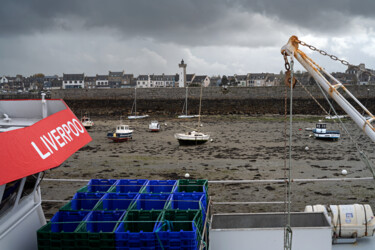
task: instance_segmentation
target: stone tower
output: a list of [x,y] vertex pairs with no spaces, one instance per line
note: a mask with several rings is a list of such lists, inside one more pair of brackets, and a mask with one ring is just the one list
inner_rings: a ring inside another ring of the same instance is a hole
[[179,85],[177,86],[182,87],[186,87],[186,70],[187,64],[185,64],[183,58],[181,62],[179,65],[180,70],[179,75]]

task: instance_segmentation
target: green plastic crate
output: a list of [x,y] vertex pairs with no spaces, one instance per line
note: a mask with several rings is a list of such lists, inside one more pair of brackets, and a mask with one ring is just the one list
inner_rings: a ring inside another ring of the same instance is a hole
[[203,192],[207,193],[208,189],[208,180],[203,180],[205,179],[199,180],[181,179],[182,180],[178,180],[178,186],[176,192]]

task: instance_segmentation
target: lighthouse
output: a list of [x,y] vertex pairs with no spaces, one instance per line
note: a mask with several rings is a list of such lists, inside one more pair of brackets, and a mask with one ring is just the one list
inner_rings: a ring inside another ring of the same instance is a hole
[[187,64],[185,64],[183,59],[182,59],[180,64],[179,65],[180,70],[179,73],[179,87],[186,87],[186,70]]

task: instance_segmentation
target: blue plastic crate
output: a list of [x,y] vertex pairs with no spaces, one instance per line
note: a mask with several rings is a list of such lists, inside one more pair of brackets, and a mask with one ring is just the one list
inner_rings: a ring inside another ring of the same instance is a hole
[[[91,211],[87,216],[84,222],[82,227],[85,227],[85,231],[94,233],[97,232],[114,232],[116,228],[116,224],[118,224],[126,212],[124,211]],[[79,230],[80,232],[83,230]]]
[[178,223],[173,223],[173,221],[166,221],[159,223],[155,231],[157,242],[156,249],[182,249],[193,250],[198,249],[198,237],[199,239],[198,231],[194,223],[195,222],[190,222],[186,221],[185,223],[180,222]]
[[175,192],[175,191],[177,187],[177,181],[175,180],[150,180],[144,190],[143,193],[170,193]]
[[133,210],[127,212],[124,218],[122,223],[120,223],[115,232],[116,241],[116,245],[117,249],[155,249],[157,243],[154,231],[155,231],[157,223],[162,213],[162,210]]
[[95,208],[95,210],[128,210],[131,205],[133,204],[138,196],[138,193],[106,193],[101,199],[98,203],[98,204]]
[[59,211],[54,215],[50,221],[51,223],[51,232],[74,232],[74,231],[77,227],[85,218],[89,213],[88,211]]
[[205,212],[206,210],[207,205],[206,198],[206,194],[204,193],[173,193],[171,197],[170,201],[167,207],[165,208],[170,209],[180,209],[184,210],[189,209],[204,209]]
[[119,179],[109,191],[110,192],[130,193],[135,193],[142,192],[145,186],[147,185],[148,181],[149,180],[143,179],[121,179],[120,181]]
[[91,210],[96,206],[98,202],[105,194],[106,193],[76,193],[73,197],[72,201],[71,202],[71,209],[74,210]]
[[170,201],[171,195],[169,194],[161,194],[145,193],[141,193],[143,194],[139,194],[133,205],[132,205],[130,209],[132,209],[141,210],[141,209],[145,210],[160,209],[164,209],[165,205]]
[[87,187],[87,191],[90,192],[106,192],[115,184],[117,180],[115,179],[91,179],[88,184]]

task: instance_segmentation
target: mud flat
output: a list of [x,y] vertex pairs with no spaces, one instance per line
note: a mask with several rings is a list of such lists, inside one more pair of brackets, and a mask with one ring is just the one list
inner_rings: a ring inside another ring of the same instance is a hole
[[[106,133],[114,130],[119,121],[112,118],[98,120],[93,117],[96,126],[88,132],[94,140],[71,157],[59,167],[47,172],[44,178],[75,179],[111,178],[118,179],[183,179],[186,172],[190,174],[190,178],[214,180],[250,180],[283,179],[286,174],[285,167],[289,165],[284,156],[289,154],[289,149],[285,147],[284,116],[208,116],[203,118],[201,130],[211,135],[212,141],[200,146],[179,146],[173,133],[186,131],[196,126],[196,120],[185,120],[162,117],[133,121],[123,121],[133,129],[133,140],[122,143],[111,142],[106,137]],[[348,171],[347,177],[370,177],[371,173],[360,160],[357,151],[347,135],[341,131],[342,138],[336,142],[315,140],[305,128],[311,128],[322,117],[296,116],[293,124],[292,155],[292,178],[339,178],[343,169]],[[363,181],[317,182],[297,182],[292,184],[292,211],[302,211],[307,204],[339,204],[368,203],[375,209],[375,181]],[[285,185],[265,183],[239,184],[211,184],[208,189],[213,202],[252,202],[285,201]],[[79,187],[85,186],[85,182],[60,182],[42,181],[42,196],[44,200],[70,200]],[[214,212],[249,212],[284,211],[284,204],[262,205],[214,205]],[[363,148],[371,160],[375,161],[375,145],[352,121],[348,120],[344,123],[353,136]],[[52,203],[44,202],[43,207],[48,219],[65,203]],[[155,119],[160,122],[162,128],[159,133],[148,133],[148,124]],[[336,123],[328,124],[328,129],[340,129]]]

